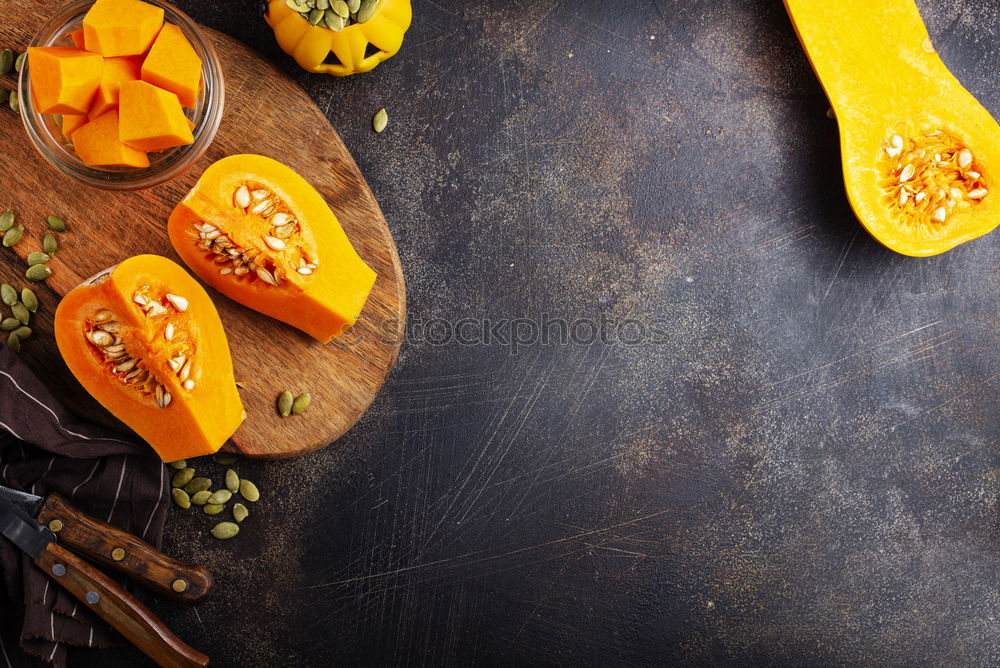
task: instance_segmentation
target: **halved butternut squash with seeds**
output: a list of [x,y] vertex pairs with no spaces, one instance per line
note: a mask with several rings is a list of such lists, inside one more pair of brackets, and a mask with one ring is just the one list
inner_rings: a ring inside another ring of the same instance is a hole
[[1000,198],[992,194],[1000,175],[1000,127],[987,110],[957,81],[938,56],[913,0],[785,0],[785,5],[809,59],[829,99],[839,125],[844,178],[851,206],[867,230],[885,246],[902,254],[918,256],[935,255],[991,231],[1000,221]]
[[325,344],[356,322],[377,276],[356,253],[338,221],[319,193],[292,169],[272,159],[255,155],[234,155],[212,164],[170,216],[168,227],[171,242],[183,260],[203,280],[236,301],[300,329]]
[[131,258],[85,282],[67,294],[60,302],[55,315],[55,335],[59,350],[74,376],[103,406],[147,441],[165,462],[215,453],[233,433],[246,416],[235,385],[229,347],[218,313],[204,289],[179,265],[161,256],[143,255]]

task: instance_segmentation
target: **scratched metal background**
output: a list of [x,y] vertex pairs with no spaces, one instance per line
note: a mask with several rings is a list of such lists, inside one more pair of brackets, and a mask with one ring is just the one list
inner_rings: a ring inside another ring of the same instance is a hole
[[[884,250],[862,231],[845,202],[839,167],[836,127],[780,4],[772,0],[595,2],[539,0],[415,1],[415,18],[400,56],[368,74],[343,80],[297,74],[247,0],[176,0],[198,20],[244,40],[294,73],[341,133],[386,212],[408,275],[411,332],[436,318],[660,319],[665,343],[503,346],[411,341],[370,414],[335,446],[295,461],[241,465],[266,492],[239,539],[222,545],[204,536],[205,518],[173,513],[166,548],[210,566],[218,576],[216,597],[196,610],[159,605],[157,610],[183,638],[212,655],[215,666],[421,666],[746,664],[996,665],[1000,660],[1000,545],[997,406],[1000,330],[996,299],[1000,233],[926,260],[909,259]],[[921,8],[944,60],[987,107],[1000,114],[1000,14],[995,1],[922,2]],[[144,665],[128,649],[76,655],[76,665]],[[369,132],[369,117],[383,105],[392,119],[383,137]],[[281,100],[260,100],[280,115]]]

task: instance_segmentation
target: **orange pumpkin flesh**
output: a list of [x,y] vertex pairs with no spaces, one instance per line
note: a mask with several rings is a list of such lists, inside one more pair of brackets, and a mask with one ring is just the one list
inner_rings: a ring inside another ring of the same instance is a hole
[[246,417],[235,384],[229,348],[217,311],[204,289],[176,263],[155,255],[140,255],[129,259],[73,289],[60,303],[55,314],[55,335],[59,350],[76,379],[106,408],[150,444],[165,462],[215,453]]
[[203,280],[237,302],[292,325],[326,344],[356,322],[377,275],[358,256],[340,225],[320,194],[294,171],[271,158],[253,155],[234,155],[210,165],[189,194],[174,210],[167,225],[172,244],[184,261]]

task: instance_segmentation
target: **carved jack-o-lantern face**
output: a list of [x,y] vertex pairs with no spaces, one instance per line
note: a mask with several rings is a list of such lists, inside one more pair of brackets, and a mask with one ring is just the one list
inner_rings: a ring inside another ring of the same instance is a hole
[[270,0],[265,18],[273,30],[280,47],[307,71],[341,76],[368,71],[398,51],[412,19],[411,0],[382,0],[375,12],[368,21],[347,26],[338,32],[321,25],[313,26],[297,12],[288,6],[285,0]]

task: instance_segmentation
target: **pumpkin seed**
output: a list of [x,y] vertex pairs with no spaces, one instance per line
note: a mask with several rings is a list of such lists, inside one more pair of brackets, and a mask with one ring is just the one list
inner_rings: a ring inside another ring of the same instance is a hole
[[342,18],[347,19],[351,13],[347,4],[344,0],[332,0],[330,3],[330,9],[331,9]]
[[24,305],[18,302],[11,306],[12,314],[24,325],[28,324],[30,317],[30,313]]
[[361,4],[361,0],[347,0],[347,4],[350,12],[353,14],[357,13],[359,9]]
[[188,494],[183,489],[177,488],[173,488],[171,491],[174,503],[178,506],[184,509],[189,509],[191,506],[191,500]]
[[0,324],[0,330],[10,332],[16,329],[22,325],[18,319],[12,317],[4,318]]
[[376,133],[380,133],[384,131],[388,122],[388,115],[385,109],[381,108],[374,116],[372,122],[373,129]]
[[345,24],[345,19],[337,14],[333,9],[328,9],[324,12],[323,21],[324,25],[329,29],[336,31],[342,30]]
[[33,313],[36,313],[39,305],[36,294],[29,288],[23,288],[21,292],[21,301],[29,311]]
[[290,416],[294,398],[293,394],[290,391],[286,390],[279,394],[277,402],[278,413],[283,417]]
[[220,522],[211,531],[211,533],[216,539],[225,540],[235,537],[239,532],[239,527],[236,523],[230,522]]
[[49,215],[46,220],[48,225],[53,231],[60,232],[66,232],[67,228],[66,224],[63,218],[57,215]]
[[187,466],[186,460],[183,459],[167,464],[172,468],[180,470],[188,467]]
[[202,506],[206,505],[211,495],[211,492],[207,490],[203,490],[193,494],[191,497],[192,503],[196,505]]
[[220,504],[205,504],[203,510],[205,514],[212,515],[216,515],[220,513],[224,510],[224,506]]
[[291,411],[292,415],[299,415],[305,412],[311,405],[311,395],[308,393],[297,396],[292,404]]
[[52,273],[51,269],[45,264],[38,264],[29,267],[25,274],[26,278],[35,282],[42,281],[48,278]]
[[10,91],[7,102],[11,110],[15,112],[15,113],[19,113],[19,97],[17,91]]
[[20,341],[19,337],[16,334],[12,333],[7,337],[7,346],[16,352],[19,352],[21,348]]
[[301,14],[306,13],[311,9],[306,3],[300,3],[293,0],[286,0],[286,5],[293,10]]
[[14,55],[12,50],[8,49],[0,50],[0,75],[5,75],[9,73],[13,67],[14,63]]
[[17,225],[6,231],[3,238],[3,246],[8,247],[12,247],[20,241],[23,236],[24,230],[23,226]]
[[36,264],[44,264],[50,259],[50,255],[45,252],[39,251],[34,251],[36,252],[29,253],[27,257],[28,266],[32,266]]
[[18,296],[16,290],[10,285],[5,283],[0,286],[0,299],[6,304],[10,306],[18,302]]
[[258,501],[260,496],[259,492],[255,484],[245,479],[241,479],[239,485],[239,494],[246,500],[252,502]]
[[238,474],[232,469],[227,469],[225,476],[225,486],[228,491],[233,494],[237,493],[239,490],[239,484],[240,480]]
[[15,213],[11,210],[8,209],[0,215],[0,232],[6,232],[13,226],[15,219]]
[[237,523],[241,523],[243,521],[249,516],[249,512],[246,506],[241,503],[236,503],[233,508],[233,516]]
[[12,331],[12,333],[18,336],[21,341],[28,339],[31,335],[33,331],[30,327],[24,326],[23,325]]
[[213,492],[208,502],[210,504],[224,505],[226,503],[232,498],[233,493],[227,489],[221,489]]
[[324,14],[323,10],[316,9],[312,9],[309,14],[309,23],[314,26],[318,24],[323,18]]
[[374,13],[378,3],[378,0],[362,0],[357,11],[357,23],[365,23],[371,18]]
[[14,68],[17,73],[21,72],[27,54],[24,52],[17,56],[14,62]]
[[194,477],[195,473],[195,469],[188,467],[184,467],[172,476],[171,485],[175,488],[184,488]]
[[213,458],[214,462],[220,465],[226,466],[230,466],[238,461],[238,456],[228,453],[216,453]]
[[329,9],[331,4],[329,0],[315,0],[314,6],[316,9],[325,10]]
[[188,482],[184,487],[185,491],[191,494],[210,489],[212,485],[212,481],[208,478],[204,477],[195,477]]
[[44,251],[50,255],[54,254],[58,249],[58,242],[55,236],[51,233],[47,233],[43,239],[43,247]]

